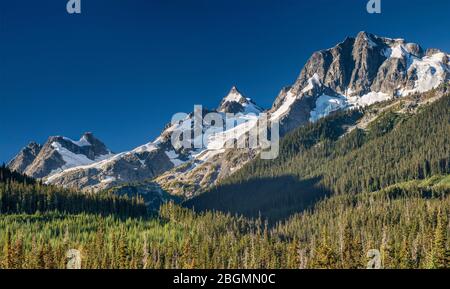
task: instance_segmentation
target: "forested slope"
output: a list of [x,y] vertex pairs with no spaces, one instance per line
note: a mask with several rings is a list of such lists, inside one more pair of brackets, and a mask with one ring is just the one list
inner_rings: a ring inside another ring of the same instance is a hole
[[384,111],[364,129],[356,128],[341,136],[342,128],[348,126],[348,119],[360,118],[362,114],[378,110],[377,106],[362,111],[342,112],[296,130],[281,141],[281,156],[274,160],[255,160],[213,189],[187,202],[187,206],[194,207],[199,210],[212,209],[241,213],[248,216],[256,216],[261,212],[263,216],[275,219],[283,218],[310,205],[318,199],[335,194],[354,194],[373,191],[401,182],[417,179],[421,179],[440,174],[444,175],[450,173],[450,97],[448,95],[431,104],[421,107],[413,113],[401,110],[401,102]]
[[137,196],[135,197],[120,196],[112,194],[100,193],[84,193],[73,190],[65,189],[53,186],[48,186],[34,180],[19,173],[13,172],[3,166],[0,170],[0,214],[28,214],[52,212],[75,214],[84,213],[91,213],[105,215],[112,214],[121,217],[140,217],[147,216],[147,209],[142,199]]
[[383,268],[449,268],[448,216],[450,212],[449,179],[439,176],[431,179],[400,184],[379,192],[361,194],[357,196],[348,195],[336,196],[318,203],[314,209],[298,214],[272,228],[260,219],[252,220],[216,212],[197,213],[170,203],[161,207],[159,217],[153,219],[119,218],[112,216],[104,217],[94,214],[84,214],[72,215],[51,213],[28,215],[0,215],[0,268],[64,268],[67,262],[66,251],[74,248],[81,252],[82,268],[364,268],[368,265],[367,252],[372,249],[380,250]]

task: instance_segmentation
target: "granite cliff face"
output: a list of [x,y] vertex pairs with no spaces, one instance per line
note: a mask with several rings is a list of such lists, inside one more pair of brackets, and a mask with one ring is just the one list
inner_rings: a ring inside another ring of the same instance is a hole
[[16,171],[22,173],[27,169],[27,167],[31,165],[36,158],[42,148],[42,146],[34,142],[31,142],[25,147],[8,163],[8,167],[14,171]]
[[393,39],[381,37],[365,32],[361,32],[354,38],[349,37],[332,48],[316,52],[310,57],[295,83],[291,87],[283,89],[275,101],[271,111],[275,118],[281,122],[281,130],[283,134],[298,126],[310,121],[314,121],[335,110],[355,106],[362,106],[389,99],[428,91],[448,81],[450,77],[449,55],[436,49],[430,49],[425,52],[419,44],[409,43],[402,39]]

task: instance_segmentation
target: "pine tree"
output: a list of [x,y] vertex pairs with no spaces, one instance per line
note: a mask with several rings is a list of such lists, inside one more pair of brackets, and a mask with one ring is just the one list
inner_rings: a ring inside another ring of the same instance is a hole
[[3,263],[3,267],[6,269],[12,269],[13,267],[12,245],[11,237],[11,233],[9,229],[7,227],[6,234],[6,240],[3,249],[3,254],[4,258]]
[[405,237],[401,245],[399,253],[399,269],[409,269],[413,267],[413,264],[411,255],[408,241],[406,237]]
[[149,258],[149,254],[148,243],[147,236],[148,235],[144,234],[144,240],[142,248],[142,267],[143,269],[147,269],[148,267]]
[[353,233],[349,224],[346,224],[344,231],[343,242],[342,263],[342,267],[348,269],[356,269],[361,267],[361,261],[362,247],[358,239],[354,237]]
[[322,237],[322,241],[318,244],[312,264],[312,268],[325,269],[333,269],[337,268],[338,261],[338,257],[336,253],[331,246],[328,235],[327,230],[323,230]]
[[93,256],[90,258],[94,258],[95,260],[94,264],[94,268],[103,268],[105,257],[105,250],[104,246],[105,242],[105,232],[103,220],[99,225],[97,230],[95,239],[94,244]]
[[120,234],[119,233],[117,252],[117,257],[119,269],[127,269],[129,264],[130,258],[128,246],[124,229],[122,227]]
[[437,269],[444,269],[450,267],[450,253],[446,246],[447,244],[447,222],[441,209],[438,214],[436,227],[434,235],[434,240],[431,254],[432,256],[431,264],[432,268]]

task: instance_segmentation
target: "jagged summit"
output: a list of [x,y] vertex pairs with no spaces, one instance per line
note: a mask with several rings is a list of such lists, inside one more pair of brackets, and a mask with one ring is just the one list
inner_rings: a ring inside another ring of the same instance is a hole
[[273,119],[280,120],[282,126],[281,130],[283,134],[309,121],[315,121],[331,112],[339,109],[369,105],[373,103],[411,94],[426,92],[450,80],[450,64],[448,54],[435,49],[428,49],[425,54],[422,47],[415,43],[410,43],[401,38],[393,39],[362,31],[355,37],[348,37],[342,42],[331,48],[314,52],[302,70],[296,81],[289,90],[282,91],[276,100],[271,111]]
[[28,149],[37,154],[38,152],[39,154],[39,152],[42,147],[41,145],[33,141],[29,143],[24,149]]
[[240,92],[236,86],[233,86],[229,92],[222,100],[217,110],[218,112],[231,113],[235,114],[240,113],[246,114],[251,113],[258,114],[264,110],[258,106],[249,98],[244,97],[244,95]]
[[85,133],[78,142],[63,136],[53,136],[49,137],[45,144],[42,146],[34,142],[32,142],[22,149],[19,153],[8,165],[10,169],[29,175],[30,177],[41,178],[45,177],[54,173],[62,171],[69,168],[90,164],[109,157],[113,155],[103,142],[94,137],[93,133]]
[[34,160],[42,149],[42,146],[33,141],[32,141],[17,154],[7,165],[11,170],[23,173],[26,169]]

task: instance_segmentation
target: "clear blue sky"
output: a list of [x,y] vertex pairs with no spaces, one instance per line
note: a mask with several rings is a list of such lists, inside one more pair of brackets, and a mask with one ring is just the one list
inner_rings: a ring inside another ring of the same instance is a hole
[[428,47],[436,47],[450,52],[449,18],[450,0],[382,0],[382,15],[370,15],[365,11],[366,0],[177,0],[82,0],[82,15],[68,15],[65,10],[67,0],[1,1],[0,6],[0,109],[1,113],[0,136],[0,162],[9,160],[18,150],[32,140],[42,143],[51,135],[63,135],[77,139],[84,131],[92,131],[116,152],[130,149],[154,139],[175,112],[191,112],[195,103],[215,108],[233,84],[263,107],[270,107],[281,87],[292,83],[313,51],[329,47],[362,30],[389,37],[401,37]]

